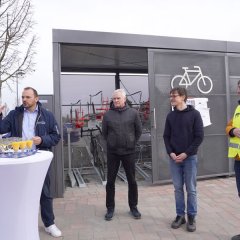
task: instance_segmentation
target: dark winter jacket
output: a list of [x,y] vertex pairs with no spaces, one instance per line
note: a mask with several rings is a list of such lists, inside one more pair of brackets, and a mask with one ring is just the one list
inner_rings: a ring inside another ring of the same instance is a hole
[[[52,146],[55,146],[59,141],[61,137],[59,131],[58,126],[53,114],[49,111],[45,109],[42,107],[40,102],[38,102],[38,113],[35,125],[35,135],[41,137],[42,141],[41,144],[36,146],[38,149],[45,150],[50,150]],[[2,113],[0,116],[0,134],[6,133],[9,132],[11,133],[11,137],[22,137],[22,128],[23,120],[24,108],[25,107],[21,106],[20,107],[16,107],[15,110],[10,111],[8,115],[3,119],[2,118]]]
[[203,124],[202,119],[199,112],[195,110],[193,106],[188,105],[186,109],[180,111],[175,108],[174,111],[170,112],[167,117],[165,125],[164,135],[163,135],[166,148],[168,154],[173,153],[177,154],[177,155],[181,153],[185,153],[189,156],[196,154],[199,146],[203,140],[204,135],[203,128]]
[[127,105],[122,108],[114,108],[113,104],[110,105],[110,110],[104,114],[102,125],[102,129],[103,135],[107,143],[107,150],[112,153],[120,155],[123,155],[135,153],[135,149],[136,143],[140,137],[142,132],[142,126],[139,114],[136,109],[131,108]]

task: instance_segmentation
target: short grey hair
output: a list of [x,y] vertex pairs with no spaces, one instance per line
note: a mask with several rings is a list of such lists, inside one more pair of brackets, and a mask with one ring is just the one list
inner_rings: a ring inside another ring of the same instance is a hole
[[113,96],[118,93],[119,93],[126,98],[126,93],[124,89],[118,89],[114,90],[114,91],[112,95]]

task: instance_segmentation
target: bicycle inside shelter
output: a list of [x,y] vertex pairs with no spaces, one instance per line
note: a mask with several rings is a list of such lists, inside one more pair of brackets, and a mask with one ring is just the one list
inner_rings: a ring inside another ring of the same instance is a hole
[[[84,187],[89,182],[96,182],[106,185],[107,166],[106,144],[102,136],[101,127],[104,113],[109,110],[111,99],[111,95],[114,89],[121,88],[125,89],[127,96],[127,101],[129,106],[137,109],[141,118],[143,126],[143,133],[136,147],[136,178],[140,181],[152,181],[151,143],[150,120],[150,105],[148,89],[148,76],[146,66],[146,62],[147,54],[146,50],[142,49],[129,49],[121,48],[91,47],[80,46],[76,57],[80,57],[88,52],[88,62],[84,62],[85,66],[82,65],[78,72],[69,74],[67,67],[62,69],[67,72],[62,72],[61,79],[61,84],[64,90],[62,94],[62,114],[63,136],[64,168],[66,185],[73,187],[75,186]],[[134,57],[134,61],[121,60],[117,68],[113,54],[117,51],[126,59]],[[120,166],[117,176],[119,181],[127,182],[126,176],[122,166]],[[109,64],[102,67],[101,63],[112,58]],[[90,52],[98,51],[98,57],[100,61],[96,62],[96,56]],[[86,69],[86,65],[94,67]],[[136,80],[140,83],[136,85]],[[64,50],[69,50],[69,47]],[[139,62],[136,65],[135,61]]]

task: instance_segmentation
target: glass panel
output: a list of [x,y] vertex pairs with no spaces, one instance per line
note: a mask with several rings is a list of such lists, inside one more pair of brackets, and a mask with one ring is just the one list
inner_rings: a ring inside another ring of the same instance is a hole
[[[74,75],[61,75],[61,90],[62,108],[63,140],[64,167],[65,169],[69,167],[68,137],[67,128],[72,127],[70,134],[71,150],[71,168],[80,168],[86,172],[89,166],[91,166],[91,160],[86,148],[86,142],[89,137],[81,138],[81,127],[86,127],[90,125],[89,122],[90,117],[95,113],[100,113],[105,107],[109,107],[112,92],[115,88],[115,78],[111,75]],[[101,125],[100,118],[96,121],[92,120],[94,128],[96,128],[96,124]],[[93,175],[86,177],[88,175],[84,175],[86,181],[90,176],[92,179]],[[99,132],[95,131],[97,135]],[[89,134],[88,132],[83,134]]]
[[[106,75],[61,74],[61,94],[62,104],[61,108],[62,112],[63,143],[64,165],[66,170],[69,166],[73,169],[79,168],[85,180],[89,180],[90,176],[86,173],[92,165],[91,155],[95,154],[91,141],[92,137],[97,136],[97,141],[102,148],[105,154],[105,144],[99,131],[94,131],[91,136],[89,129],[96,128],[96,124],[101,128],[103,115],[109,107],[113,91],[115,88],[115,78],[114,74]],[[137,179],[151,178],[151,147],[149,98],[148,75],[120,74],[120,87],[126,90],[129,105],[138,110],[143,124],[143,133],[137,144],[137,152],[136,156],[137,166],[137,171],[136,175]],[[98,163],[95,163],[96,168],[102,170]],[[68,140],[69,136],[71,143],[69,147]],[[99,159],[102,155],[99,152]],[[104,172],[107,170],[105,165]],[[83,136],[81,138],[81,132]]]

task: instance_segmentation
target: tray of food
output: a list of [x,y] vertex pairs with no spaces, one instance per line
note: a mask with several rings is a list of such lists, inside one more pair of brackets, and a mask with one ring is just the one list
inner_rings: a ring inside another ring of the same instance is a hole
[[0,139],[0,158],[19,158],[29,156],[34,154],[38,151],[35,149],[33,149],[33,141],[31,140],[22,140],[21,138],[11,137],[12,138],[8,138]]

